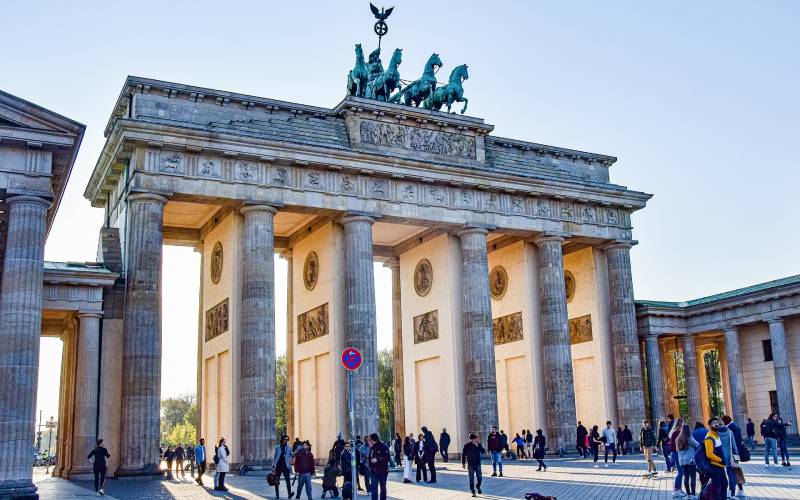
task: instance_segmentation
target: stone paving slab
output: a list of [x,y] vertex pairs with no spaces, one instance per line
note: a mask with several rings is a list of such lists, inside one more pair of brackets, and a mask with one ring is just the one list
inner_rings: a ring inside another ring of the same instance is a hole
[[[548,472],[536,472],[536,465],[526,461],[505,463],[503,478],[491,477],[491,464],[483,464],[484,480],[482,498],[491,500],[508,499],[523,499],[525,493],[534,491],[560,499],[647,500],[665,500],[671,498],[675,474],[662,474],[656,479],[642,478],[645,468],[640,456],[618,458],[617,466],[595,469],[589,460],[563,459],[548,461]],[[123,481],[109,480],[106,485],[107,498],[125,500],[175,499],[204,500],[214,498],[237,499],[253,499],[274,498],[274,488],[268,488],[263,476],[249,475],[244,477],[230,476],[227,481],[230,492],[222,493],[199,487],[189,479],[165,481]],[[470,498],[467,476],[458,463],[437,464],[437,485],[403,484],[400,472],[391,473],[388,487],[389,499],[404,500],[453,500]],[[771,500],[800,499],[800,470],[796,467],[765,467],[761,461],[744,464],[747,498]],[[49,478],[38,482],[42,500],[93,495],[91,482],[70,483],[62,480]],[[321,474],[314,481],[313,499],[321,497]],[[54,488],[53,483],[65,483],[64,488]],[[663,472],[663,460],[656,463]],[[212,484],[212,478],[208,476],[205,484]],[[286,497],[282,484],[281,499]],[[796,461],[800,464],[800,457],[794,454]],[[357,498],[368,499],[363,493]],[[69,495],[61,493],[69,488]]]

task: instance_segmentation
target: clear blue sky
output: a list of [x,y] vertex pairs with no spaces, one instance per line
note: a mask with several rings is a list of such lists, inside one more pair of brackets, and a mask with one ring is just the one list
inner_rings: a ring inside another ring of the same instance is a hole
[[[637,298],[682,300],[799,273],[798,188],[800,178],[796,147],[800,133],[800,66],[797,53],[800,1],[639,2],[635,1],[477,1],[441,2],[397,0],[384,48],[403,47],[402,77],[416,79],[431,52],[438,52],[444,62],[443,76],[458,64],[469,63],[470,79],[464,84],[470,113],[494,124],[498,135],[613,155],[620,159],[610,170],[613,182],[655,194],[648,207],[634,215],[635,236],[641,243],[632,253]],[[353,64],[353,43],[360,42],[370,51],[376,43],[367,1],[233,1],[41,2],[5,0],[2,9],[0,88],[87,124],[87,134],[45,254],[50,260],[93,260],[101,216],[81,195],[103,143],[102,132],[125,77],[130,74],[330,107],[343,97],[345,73]],[[190,338],[196,312],[166,305],[182,292],[165,286],[165,355],[170,348],[167,338]],[[172,249],[165,258],[172,263],[186,262],[170,271],[177,281],[192,279],[192,260]]]

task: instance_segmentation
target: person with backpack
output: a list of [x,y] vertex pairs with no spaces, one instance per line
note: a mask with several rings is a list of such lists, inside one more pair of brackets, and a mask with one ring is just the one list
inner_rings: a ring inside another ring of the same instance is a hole
[[[695,454],[701,445],[692,437],[692,433],[689,425],[683,424],[675,440],[675,450],[677,454],[677,465],[682,473],[683,485],[685,495],[691,498],[696,495],[696,468],[694,460]],[[682,496],[680,489],[680,484],[675,478],[679,488],[673,494],[673,499]]]
[[493,426],[487,440],[487,447],[491,455],[492,465],[493,471],[492,475],[493,477],[497,476],[497,470],[499,467],[499,476],[503,478],[503,471],[502,452],[503,448],[501,438],[497,431],[497,427]]
[[476,485],[478,494],[482,494],[481,487],[482,481],[481,456],[486,453],[478,439],[478,437],[475,433],[471,433],[467,444],[463,447],[462,454],[462,468],[468,468],[469,486],[473,497],[476,497]]
[[715,416],[708,420],[708,432],[703,442],[703,448],[695,456],[695,461],[698,467],[710,477],[710,484],[706,486],[711,488],[711,497],[715,500],[725,500],[728,483],[723,449],[721,440],[719,436],[719,421]]
[[214,460],[217,465],[216,470],[217,476],[215,473],[215,490],[227,492],[228,490],[225,485],[225,479],[226,475],[230,470],[229,459],[230,455],[230,451],[226,444],[225,438],[224,437],[219,440],[219,444],[215,452],[215,456]]
[[272,473],[276,475],[275,490],[275,497],[279,498],[280,477],[283,476],[286,486],[288,498],[292,497],[293,493],[291,489],[291,461],[293,457],[292,447],[289,446],[289,436],[283,435],[278,445],[276,445],[273,456],[272,469]]
[[98,439],[96,442],[96,447],[91,451],[87,457],[93,463],[94,485],[97,496],[105,496],[104,486],[107,470],[106,459],[111,457],[109,453],[103,444],[103,439]]
[[640,445],[640,449],[643,453],[647,466],[647,475],[653,475],[657,474],[657,469],[653,460],[653,453],[656,442],[656,437],[654,431],[650,427],[650,421],[645,419],[642,423],[642,427],[640,431],[640,437],[639,441]]

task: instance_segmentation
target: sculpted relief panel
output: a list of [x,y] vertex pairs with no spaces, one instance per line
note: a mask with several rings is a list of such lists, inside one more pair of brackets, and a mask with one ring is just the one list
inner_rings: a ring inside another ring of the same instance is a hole
[[227,299],[224,300],[207,311],[205,317],[205,341],[207,342],[229,330],[229,299]]
[[476,142],[474,137],[447,132],[411,127],[404,125],[367,120],[361,120],[359,130],[361,142],[365,144],[410,150],[410,151],[440,155],[466,159],[476,159]]
[[417,344],[436,339],[438,339],[438,310],[435,310],[413,317],[414,333],[414,343]]
[[519,312],[493,319],[493,325],[494,341],[495,345],[499,345],[517,341],[523,339],[522,320],[521,312]]
[[298,338],[297,343],[299,344],[327,335],[329,331],[328,326],[328,302],[298,316]]
[[587,315],[581,317],[570,319],[569,321],[570,345],[586,342],[593,340],[592,331],[591,315]]
[[429,293],[432,286],[433,273],[430,261],[426,259],[422,259],[416,266],[414,274],[414,284],[415,290],[418,296],[423,297]]

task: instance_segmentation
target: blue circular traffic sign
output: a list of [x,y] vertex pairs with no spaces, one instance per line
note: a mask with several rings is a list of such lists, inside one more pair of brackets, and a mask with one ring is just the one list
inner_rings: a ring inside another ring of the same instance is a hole
[[343,350],[341,357],[342,364],[346,370],[354,371],[357,370],[362,364],[363,360],[361,352],[357,349],[352,347],[348,347]]

